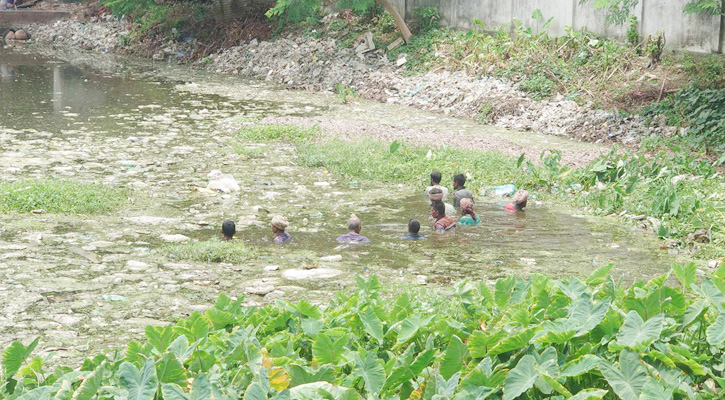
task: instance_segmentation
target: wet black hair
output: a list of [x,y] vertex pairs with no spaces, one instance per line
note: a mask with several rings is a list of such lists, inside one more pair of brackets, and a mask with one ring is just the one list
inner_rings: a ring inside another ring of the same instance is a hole
[[432,181],[437,184],[438,184],[441,182],[442,178],[441,172],[435,171],[430,174],[431,181]]
[[419,221],[415,219],[411,219],[408,224],[408,229],[409,233],[414,234],[418,234],[418,233],[420,229],[420,223]]
[[222,227],[222,231],[225,237],[230,237],[230,238],[234,235],[236,231],[235,224],[233,221],[227,219],[223,222]]
[[463,187],[465,186],[466,178],[463,174],[458,174],[454,176],[453,180],[458,183],[461,187]]
[[446,215],[446,213],[445,208],[446,210],[445,204],[441,201],[434,201],[431,206],[439,215],[439,217],[442,217]]

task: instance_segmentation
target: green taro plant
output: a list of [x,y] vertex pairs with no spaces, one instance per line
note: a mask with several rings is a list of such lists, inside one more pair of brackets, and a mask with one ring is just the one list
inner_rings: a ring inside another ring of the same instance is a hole
[[602,266],[585,279],[574,277],[556,280],[536,273],[526,280],[511,276],[488,285],[463,281],[452,287],[449,296],[422,296],[407,292],[387,299],[377,277],[357,278],[357,291],[336,294],[324,307],[303,300],[295,303],[281,301],[265,306],[244,306],[241,300],[221,295],[212,308],[203,313],[196,312],[172,325],[146,327],[144,340],[131,342],[124,351],[89,358],[76,370],[65,366],[47,367],[47,359],[32,355],[39,339],[26,345],[15,342],[3,351],[0,393],[4,398],[25,399],[71,398],[76,399],[299,399],[365,399],[492,400],[599,399],[616,400],[719,399],[725,396],[723,371],[725,340],[725,267],[698,282],[696,265],[675,265],[663,275],[625,287],[609,274],[612,265]]

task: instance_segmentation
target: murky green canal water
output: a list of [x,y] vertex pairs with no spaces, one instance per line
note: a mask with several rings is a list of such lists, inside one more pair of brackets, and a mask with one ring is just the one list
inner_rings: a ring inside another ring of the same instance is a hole
[[[0,61],[0,179],[52,178],[99,182],[130,189],[130,199],[121,210],[105,216],[61,216],[45,214],[0,215],[0,345],[41,335],[45,351],[59,350],[59,356],[76,360],[88,351],[100,351],[139,337],[145,324],[163,324],[209,306],[220,292],[239,297],[247,292],[248,302],[263,302],[278,298],[320,300],[333,291],[349,287],[357,274],[378,274],[387,286],[395,288],[423,284],[442,288],[459,279],[491,280],[513,274],[524,276],[536,272],[557,276],[586,275],[599,266],[615,262],[613,273],[627,281],[654,276],[666,270],[676,257],[657,250],[657,243],[643,233],[603,220],[583,218],[574,211],[547,204],[532,205],[524,215],[505,214],[502,202],[481,198],[476,206],[484,225],[444,235],[431,233],[428,208],[419,188],[412,185],[389,186],[373,182],[350,183],[327,171],[297,166],[294,148],[284,144],[245,143],[243,155],[234,151],[234,134],[243,120],[279,115],[319,116],[366,119],[374,123],[410,118],[410,125],[435,129],[442,124],[439,116],[363,103],[343,107],[328,96],[278,90],[262,83],[215,76],[191,70],[159,68],[145,63],[115,64],[98,55],[98,66],[49,59],[29,50],[1,50]],[[256,249],[256,257],[238,265],[179,261],[162,250],[164,234],[183,234],[196,241],[217,238],[220,224],[226,217],[238,222],[238,238]],[[351,212],[360,216],[372,244],[351,249],[338,247],[334,237],[345,232],[344,224]],[[242,191],[213,197],[193,189],[207,186],[207,174],[215,168],[236,177]],[[281,248],[272,244],[269,221],[275,212],[289,216],[294,243]],[[429,239],[417,242],[401,241],[409,218],[419,218]],[[486,129],[461,120],[461,126],[486,135]],[[342,261],[326,261],[323,257],[340,254]],[[271,265],[280,266],[276,271],[264,270]]]

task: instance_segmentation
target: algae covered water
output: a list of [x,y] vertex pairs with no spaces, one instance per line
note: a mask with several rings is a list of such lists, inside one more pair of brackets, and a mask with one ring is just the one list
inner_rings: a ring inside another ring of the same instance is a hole
[[[41,335],[43,348],[74,360],[83,357],[88,350],[104,350],[140,337],[146,324],[164,324],[210,306],[220,293],[245,297],[250,304],[280,299],[321,301],[334,291],[352,286],[356,275],[378,274],[387,287],[402,288],[421,285],[444,289],[461,278],[486,281],[511,275],[585,276],[601,266],[614,262],[613,274],[629,282],[663,273],[677,257],[660,251],[655,241],[644,233],[601,219],[592,219],[552,204],[531,204],[525,214],[505,214],[502,200],[480,198],[476,207],[484,224],[441,236],[432,232],[428,208],[420,187],[426,178],[397,185],[345,179],[331,171],[300,166],[292,144],[241,142],[234,137],[240,127],[266,117],[320,117],[366,121],[372,126],[397,123],[431,131],[449,129],[456,120],[406,109],[362,102],[342,106],[331,96],[281,90],[265,84],[103,55],[63,56],[63,51],[52,56],[30,48],[0,52],[0,178],[5,181],[47,178],[97,183],[123,190],[126,196],[121,209],[102,215],[59,215],[43,212],[0,214],[0,345]],[[218,241],[221,222],[228,218],[237,222],[237,238],[254,250],[246,262],[212,263],[185,260],[168,250],[168,240]],[[345,222],[352,212],[359,216],[371,244],[352,248],[337,245],[335,237],[346,232]],[[212,169],[233,175],[242,190],[226,194],[204,191]],[[269,220],[277,213],[288,216],[293,243],[282,247],[273,245]],[[409,218],[419,218],[429,239],[415,242],[401,241]],[[507,135],[500,131],[460,121],[470,135]],[[547,137],[548,145],[570,146],[561,140]]]

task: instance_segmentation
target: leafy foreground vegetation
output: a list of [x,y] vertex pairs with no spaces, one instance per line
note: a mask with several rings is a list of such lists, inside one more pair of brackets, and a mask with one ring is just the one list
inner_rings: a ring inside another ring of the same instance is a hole
[[253,254],[253,250],[245,246],[243,242],[237,241],[230,241],[210,240],[205,241],[168,245],[163,248],[163,252],[171,258],[181,260],[190,260],[204,262],[217,263],[221,262],[228,263],[238,263],[248,260]]
[[0,181],[0,212],[5,213],[19,212],[24,213],[36,211],[49,213],[68,214],[104,214],[119,208],[126,200],[126,192],[121,189],[113,188],[100,184],[61,180],[23,180],[14,182]]
[[[39,340],[24,346],[17,341],[2,353],[2,394],[7,398],[34,399],[64,398],[83,399],[284,399],[541,399],[620,399],[624,400],[721,399],[725,393],[723,349],[725,345],[725,268],[696,285],[696,266],[683,266],[675,265],[671,271],[648,282],[639,282],[627,289],[608,274],[611,265],[596,270],[585,282],[576,277],[558,280],[535,274],[528,280],[512,277],[499,280],[492,286],[462,282],[454,286],[452,296],[431,301],[429,296],[403,294],[391,299],[381,297],[378,277],[357,278],[358,292],[337,294],[324,308],[301,301],[297,303],[281,302],[261,307],[248,307],[222,294],[212,309],[165,327],[146,327],[146,341],[129,343],[125,352],[87,358],[79,370],[61,366],[50,372],[44,370],[44,357],[30,357]],[[679,284],[670,287],[666,284],[673,273]]]

